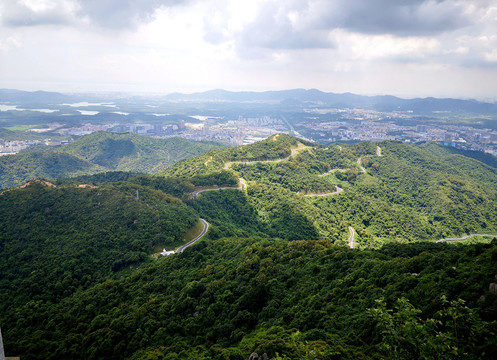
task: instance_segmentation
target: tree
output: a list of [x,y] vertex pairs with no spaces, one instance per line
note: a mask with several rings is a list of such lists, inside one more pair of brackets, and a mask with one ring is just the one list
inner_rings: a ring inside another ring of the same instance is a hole
[[490,359],[495,353],[487,350],[497,344],[495,340],[488,342],[488,338],[495,336],[494,332],[497,325],[495,321],[489,324],[481,320],[476,312],[466,306],[464,300],[447,301],[446,296],[441,296],[442,309],[435,313],[433,318],[421,319],[421,310],[417,309],[404,297],[398,299],[394,310],[387,309],[384,299],[377,300],[377,307],[368,311],[377,322],[382,332],[382,342],[380,346],[385,352],[389,358],[396,359]]

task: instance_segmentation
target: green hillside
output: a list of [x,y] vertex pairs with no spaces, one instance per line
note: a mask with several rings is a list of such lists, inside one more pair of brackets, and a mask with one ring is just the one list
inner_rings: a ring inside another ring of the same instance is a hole
[[56,149],[45,149],[38,151],[31,151],[21,154],[0,157],[0,188],[6,188],[18,185],[34,178],[41,177],[49,179],[56,179],[60,177],[71,177],[114,170],[135,172],[154,173],[162,170],[180,160],[198,155],[225,145],[219,143],[205,142],[194,142],[179,138],[159,139],[133,134],[119,134],[107,132],[96,132]]
[[51,179],[55,179],[59,177],[89,173],[93,173],[104,170],[104,168],[79,158],[66,153],[56,152],[32,152],[32,153],[4,156],[0,157],[0,188],[6,188],[22,184],[29,180],[40,177]]
[[[80,289],[104,280],[115,272],[146,260],[155,247],[181,242],[184,236],[196,223],[198,218],[193,211],[178,200],[163,193],[134,185],[110,185],[105,187],[81,186],[56,186],[42,181],[35,181],[23,188],[0,192],[0,268],[0,313],[8,307],[29,301],[43,301],[56,302]],[[135,198],[139,189],[140,201]]]
[[463,157],[468,157],[473,158],[481,162],[494,168],[497,168],[497,157],[490,154],[479,151],[465,150],[460,149],[452,147],[442,147],[432,143],[426,143],[419,146],[422,148],[428,150],[437,156],[446,157],[453,155],[462,155],[462,157],[453,156],[453,158],[461,159]]
[[[0,193],[0,323],[7,353],[26,359],[248,359],[253,352],[280,359],[493,359],[497,350],[497,239],[485,235],[462,242],[437,242],[433,240],[470,234],[497,234],[497,171],[490,158],[457,152],[432,144],[411,145],[395,142],[319,146],[281,134],[245,147],[219,149],[178,162],[154,175],[130,173],[118,167],[131,158],[149,157],[134,136],[98,133],[84,141],[71,143],[65,154],[99,170],[78,169],[80,176],[51,183],[41,179]],[[150,255],[165,246],[175,247],[199,232],[199,217],[209,221],[208,234],[182,253],[157,258]]]
[[292,148],[296,148],[301,142],[295,138],[283,134],[279,134],[265,140],[245,146],[217,150],[185,161],[181,161],[173,167],[169,168],[161,173],[167,176],[190,177],[209,174],[215,172],[220,172],[228,161],[241,161],[272,160],[284,158],[290,155]]
[[81,138],[69,144],[63,148],[63,151],[76,156],[87,160],[95,164],[105,167],[110,170],[115,170],[154,173],[180,160],[196,156],[208,151],[224,146],[223,144],[208,142],[193,142],[179,137],[164,139],[157,139],[130,133],[122,134],[106,132],[97,132]]
[[[26,359],[239,359],[246,359],[254,351],[286,359],[492,359],[497,345],[494,334],[497,329],[497,296],[487,290],[496,273],[497,244],[463,246],[425,243],[387,246],[380,251],[354,251],[322,241],[287,242],[274,240],[227,238],[222,240],[201,242],[181,255],[164,258],[119,280],[108,280],[87,290],[80,290],[57,303],[30,301],[21,306],[8,308],[0,313],[6,348]],[[445,304],[443,296],[451,301],[462,301]]]
[[[285,135],[279,135],[263,142],[240,148],[221,149],[195,158],[182,161],[167,169],[163,174],[191,180],[194,185],[207,187],[233,184],[242,177],[248,186],[234,195],[234,190],[202,193],[192,204],[201,215],[218,226],[219,235],[262,235],[290,240],[323,239],[345,245],[349,236],[349,225],[356,231],[355,245],[359,247],[375,247],[387,242],[407,242],[436,239],[473,233],[497,233],[497,169],[460,154],[439,155],[445,150],[436,145],[420,146],[391,142],[376,144],[366,142],[353,145],[310,146]],[[273,145],[275,151],[269,150],[270,156],[255,155]],[[240,222],[246,213],[251,213],[250,220]],[[195,179],[208,179],[212,182],[200,184]],[[267,159],[286,159],[282,161],[267,162]],[[234,179],[229,183],[217,179]],[[228,206],[232,211],[226,212]]]
[[[31,132],[15,130],[11,130],[0,126],[0,138],[6,141],[25,140],[37,140],[44,141],[47,137],[46,133],[39,134],[35,132]],[[57,136],[61,140],[65,139],[65,137]],[[20,125],[21,127],[24,125]]]

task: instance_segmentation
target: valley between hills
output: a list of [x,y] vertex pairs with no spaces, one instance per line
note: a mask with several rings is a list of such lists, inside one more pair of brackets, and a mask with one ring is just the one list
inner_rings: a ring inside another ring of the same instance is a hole
[[[413,145],[392,141],[320,145],[282,134],[243,147],[228,147],[214,143],[149,143],[137,135],[100,133],[86,136],[57,150],[7,156],[2,159],[0,204],[0,318],[5,350],[26,359],[248,359],[253,352],[275,359],[492,359],[497,348],[497,239],[497,172],[494,159],[474,159],[474,154],[429,143]],[[31,168],[25,157],[44,157],[44,167]],[[171,256],[156,256],[164,249],[177,249]],[[180,154],[171,161],[171,153]]]

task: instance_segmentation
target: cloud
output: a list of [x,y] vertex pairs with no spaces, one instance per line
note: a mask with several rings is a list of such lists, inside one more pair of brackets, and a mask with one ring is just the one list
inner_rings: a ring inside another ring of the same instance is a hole
[[284,2],[272,1],[267,2],[260,6],[256,19],[245,27],[243,31],[239,35],[238,40],[241,46],[255,47],[273,49],[306,49],[333,48],[334,44],[329,37],[329,32],[325,29],[321,29],[314,26],[311,2],[307,2],[295,0],[289,0]]
[[51,25],[59,25],[74,26],[79,24],[83,21],[90,25],[95,25],[100,28],[119,30],[128,29],[135,29],[138,25],[152,21],[156,10],[162,7],[170,7],[190,2],[187,0],[3,0],[0,10],[2,24],[11,27]]
[[203,18],[203,37],[206,42],[216,45],[229,41],[230,37],[228,14],[226,12],[216,11]]
[[327,50],[312,62],[313,66],[327,62],[334,68],[355,68],[350,63],[354,63],[361,68],[372,62],[425,65],[474,67],[483,66],[495,67],[497,57],[495,35],[497,31],[497,8],[491,0],[481,0],[474,2],[462,0],[308,0],[270,0],[259,3],[256,14],[241,27],[233,31],[221,21],[210,21],[205,27],[205,40],[216,45],[223,42],[231,42],[239,59],[269,61],[284,58],[295,62],[306,50],[318,54],[318,50]]
[[47,84],[51,82],[67,84],[68,88],[82,86],[89,90],[96,85],[106,89],[168,89],[174,91],[180,88],[201,89],[220,87],[261,89],[299,87],[313,87],[331,91],[350,91],[387,94],[392,89],[422,93],[436,86],[440,94],[445,87],[449,91],[491,93],[497,78],[497,8],[494,0],[245,0],[0,0],[0,57],[2,81]]
[[103,28],[118,29],[134,28],[141,23],[145,23],[151,21],[156,10],[160,7],[174,5],[181,2],[174,0],[129,0],[125,1],[121,0],[78,0],[81,7],[78,14],[87,18],[89,22]]
[[237,36],[238,46],[272,49],[296,49],[335,48],[336,42],[333,38],[333,32],[337,30],[346,30],[351,33],[370,35],[389,35],[401,38],[406,37],[428,37],[459,30],[477,23],[488,7],[488,0],[482,0],[476,3],[459,0],[359,0],[310,0],[306,1],[289,0],[285,1],[267,1],[262,4],[256,17]]
[[21,42],[16,38],[14,37],[9,37],[5,39],[0,39],[0,53],[4,53],[10,51],[10,50],[18,48],[22,46]]
[[75,20],[74,14],[78,6],[77,2],[70,0],[4,0],[0,6],[0,18],[2,23],[9,27],[39,26],[40,25],[66,25]]
[[346,30],[337,30],[335,35],[343,53],[347,52],[349,58],[357,61],[382,60],[406,62],[419,61],[429,58],[440,51],[441,44],[437,39],[433,38],[415,37],[401,38],[390,35],[367,35],[347,32]]
[[370,34],[390,34],[398,36],[426,36],[435,35],[443,32],[456,30],[470,25],[474,20],[470,18],[467,9],[473,6],[470,2],[466,2],[451,0],[398,0],[394,1],[388,0],[357,0],[353,1],[341,0],[329,2],[330,6],[326,6],[326,2],[321,3],[323,8],[319,20],[319,26],[327,28],[342,28],[356,32]]

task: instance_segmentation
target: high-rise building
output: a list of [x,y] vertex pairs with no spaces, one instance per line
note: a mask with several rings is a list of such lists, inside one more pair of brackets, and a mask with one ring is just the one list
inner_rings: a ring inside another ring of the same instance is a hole
[[427,131],[427,126],[425,125],[417,125],[416,127],[416,131],[419,133],[426,133]]
[[159,135],[163,133],[163,126],[160,124],[155,124],[154,127],[154,132]]

